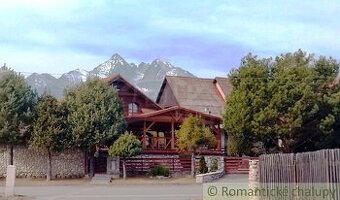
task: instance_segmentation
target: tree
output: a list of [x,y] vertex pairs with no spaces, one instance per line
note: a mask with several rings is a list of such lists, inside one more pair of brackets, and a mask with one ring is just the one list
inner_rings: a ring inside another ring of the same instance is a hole
[[131,157],[134,156],[141,154],[142,150],[142,146],[140,141],[133,134],[126,132],[122,135],[110,146],[109,151],[109,155],[122,157],[123,159],[123,178],[126,179],[126,169],[125,158]]
[[203,155],[200,156],[199,165],[199,170],[198,168],[199,173],[203,174],[208,172],[208,169],[207,164]]
[[89,152],[90,160],[90,175],[93,176],[93,159],[96,146],[102,147],[111,145],[124,131],[126,127],[126,123],[124,115],[123,105],[114,88],[98,78],[90,78],[85,82],[80,84],[71,90],[66,94],[65,101],[69,113],[68,117],[68,121],[73,137],[74,143],[76,147]]
[[13,165],[13,146],[20,144],[25,144],[29,136],[29,130],[32,122],[33,116],[32,108],[33,109],[36,103],[36,95],[31,89],[24,81],[24,77],[12,71],[8,71],[0,77],[0,144],[6,145],[9,153],[8,159],[9,157],[8,163]]
[[211,132],[205,125],[200,117],[191,115],[189,115],[183,122],[179,130],[176,131],[177,145],[180,150],[186,151],[190,151],[191,153],[191,174],[193,178],[195,174],[195,150],[199,149],[200,148],[211,148],[216,146],[216,138]]
[[47,172],[46,173],[47,181],[50,181],[52,176],[51,153],[61,151],[69,147],[72,139],[69,133],[68,134],[65,110],[63,106],[56,101],[58,100],[50,95],[44,94],[38,99],[38,103],[35,109],[35,113],[36,117],[33,124],[33,131],[29,142],[31,146],[48,152]]
[[321,108],[325,106],[323,97],[330,91],[328,86],[334,79],[338,72],[339,65],[334,59],[322,57],[316,60],[312,54],[308,54],[300,50],[296,52],[284,54],[272,59],[260,59],[250,54],[243,58],[240,67],[229,74],[229,77],[233,86],[233,90],[226,101],[226,109],[224,117],[224,127],[236,146],[235,150],[239,153],[250,154],[255,154],[251,150],[254,144],[259,142],[263,145],[266,152],[294,152],[302,150],[313,150],[315,147],[315,142],[311,138],[316,138],[321,134],[318,125],[325,111]]

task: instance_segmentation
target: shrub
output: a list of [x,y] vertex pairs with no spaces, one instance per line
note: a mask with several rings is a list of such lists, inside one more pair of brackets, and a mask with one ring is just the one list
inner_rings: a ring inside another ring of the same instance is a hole
[[170,173],[169,169],[163,166],[157,165],[153,167],[148,171],[148,175],[151,176],[162,176],[167,177],[171,174]]
[[199,170],[198,168],[199,173],[204,174],[202,173],[207,173],[208,171],[208,169],[204,156],[201,155],[200,157],[199,166]]
[[218,160],[217,159],[213,159],[212,162],[211,166],[210,167],[210,171],[213,172],[217,171],[218,169]]

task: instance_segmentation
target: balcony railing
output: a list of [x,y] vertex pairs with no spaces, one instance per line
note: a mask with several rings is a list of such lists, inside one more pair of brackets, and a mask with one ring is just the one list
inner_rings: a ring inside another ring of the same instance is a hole
[[[145,140],[146,142],[146,149],[157,150],[157,149],[162,150],[170,150],[171,148],[171,144],[172,138],[170,137],[161,137],[163,136],[157,137],[153,137],[147,136]],[[142,136],[137,137],[141,140],[141,141],[143,145],[144,139],[143,141],[143,136]]]

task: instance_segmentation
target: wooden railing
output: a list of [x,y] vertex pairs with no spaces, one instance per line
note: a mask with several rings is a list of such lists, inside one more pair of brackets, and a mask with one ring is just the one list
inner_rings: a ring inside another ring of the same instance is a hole
[[228,174],[248,174],[249,172],[249,160],[255,159],[258,160],[258,157],[226,157],[224,158],[225,162],[225,173]]
[[[170,137],[162,137],[164,136],[156,137],[148,137],[150,136],[146,137],[146,149],[158,149],[162,150],[167,149],[171,149],[171,142],[172,138]],[[143,136],[139,136],[138,138],[142,143],[143,145]]]

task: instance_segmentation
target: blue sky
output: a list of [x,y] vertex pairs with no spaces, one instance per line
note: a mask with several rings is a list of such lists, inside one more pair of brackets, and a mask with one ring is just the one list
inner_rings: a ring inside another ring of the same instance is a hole
[[209,1],[185,0],[131,0],[117,1],[95,0],[91,1],[81,0],[0,0],[0,63],[6,63],[17,71],[59,74],[78,68],[89,70],[111,57],[113,53],[118,53],[129,62],[150,62],[157,58],[170,62],[191,72],[200,77],[210,77],[226,75],[231,68],[238,67],[241,58],[250,52],[261,57],[275,56],[282,53],[296,50],[300,48],[306,51],[334,57],[340,60],[340,3],[336,1],[316,1],[310,0],[306,1],[280,0],[271,1],[261,0],[236,1],[220,0]]

